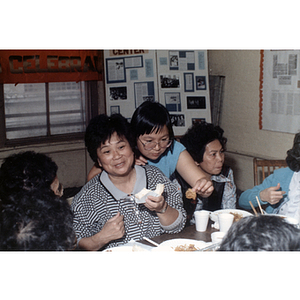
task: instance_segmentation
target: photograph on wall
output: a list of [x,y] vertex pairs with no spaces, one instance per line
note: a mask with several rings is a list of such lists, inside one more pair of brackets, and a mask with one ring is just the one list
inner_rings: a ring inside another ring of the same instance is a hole
[[185,118],[184,114],[170,114],[171,120],[171,122],[172,126],[179,127],[184,127],[185,125]]
[[111,101],[120,100],[127,100],[127,87],[125,86],[121,86],[123,87],[111,87],[109,88],[110,94],[110,99]]
[[181,111],[181,106],[180,93],[178,92],[170,92],[166,93],[165,94],[165,107],[166,107],[168,111]]
[[194,51],[184,51],[180,50],[182,51],[169,51],[169,56],[170,70],[178,70],[182,71],[189,70],[195,70],[195,56]]
[[206,122],[206,118],[192,118],[192,125],[197,124],[195,123],[199,123]]
[[194,92],[194,74],[192,73],[184,73],[184,91],[187,92]]
[[111,115],[115,113],[120,113],[120,106],[116,105],[118,106],[110,106],[110,113]]
[[160,75],[160,78],[161,88],[180,88],[180,78],[179,74],[174,74],[172,75]]
[[107,58],[106,61],[106,75],[107,83],[111,83],[126,82],[126,74],[124,66],[124,59],[122,58]]
[[206,101],[205,96],[187,96],[187,108],[190,109],[205,109],[206,107]]
[[199,90],[206,90],[206,77],[204,76],[196,76],[196,89]]
[[154,86],[154,82],[152,81],[148,82],[138,82],[134,83],[135,103],[135,107],[137,107],[145,101],[149,101],[147,100],[154,102],[155,100]]

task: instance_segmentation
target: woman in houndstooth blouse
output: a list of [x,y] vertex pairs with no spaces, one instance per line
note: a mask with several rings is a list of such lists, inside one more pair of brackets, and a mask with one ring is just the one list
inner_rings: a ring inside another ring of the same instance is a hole
[[[91,159],[99,165],[103,171],[88,182],[74,198],[71,206],[74,214],[73,226],[76,234],[79,248],[87,250],[100,250],[124,244],[133,239],[138,241],[144,237],[150,238],[165,233],[177,233],[183,229],[186,219],[186,215],[181,197],[176,185],[169,180],[156,166],[141,166],[135,165],[134,142],[127,120],[119,114],[115,114],[110,117],[104,115],[100,115],[92,119],[86,131],[85,142]],[[144,188],[155,190],[157,183],[164,184],[164,193],[158,197],[148,196],[145,203],[137,204],[132,197]]]

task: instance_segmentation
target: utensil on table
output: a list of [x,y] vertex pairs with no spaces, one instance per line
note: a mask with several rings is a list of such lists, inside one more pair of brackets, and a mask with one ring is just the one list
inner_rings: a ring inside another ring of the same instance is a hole
[[263,213],[264,215],[264,212],[260,204],[258,197],[256,195],[256,199],[262,215]]
[[159,244],[146,237],[143,237],[143,239],[147,241],[157,247],[159,246]]
[[252,209],[257,217],[257,215],[258,215],[251,201],[249,201],[250,205],[251,205]]

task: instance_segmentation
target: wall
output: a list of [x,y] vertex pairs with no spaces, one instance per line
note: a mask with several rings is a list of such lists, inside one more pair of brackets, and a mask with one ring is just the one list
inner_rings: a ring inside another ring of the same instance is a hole
[[80,187],[86,183],[87,173],[89,171],[93,164],[85,148],[84,141],[75,141],[73,142],[68,142],[48,144],[36,145],[1,149],[0,154],[0,164],[2,164],[4,158],[12,154],[21,152],[26,151],[33,151],[45,154],[49,156],[55,161],[58,166],[58,178],[65,188],[70,187]]
[[208,50],[209,75],[225,75],[224,100],[220,120],[220,125],[224,130],[224,135],[228,138],[226,158],[232,167],[234,172],[235,181],[239,189],[244,190],[253,187],[253,166],[252,161],[254,157],[277,159],[285,159],[287,150],[291,148],[293,143],[294,134],[285,133],[263,130],[259,130],[259,80],[260,50]]

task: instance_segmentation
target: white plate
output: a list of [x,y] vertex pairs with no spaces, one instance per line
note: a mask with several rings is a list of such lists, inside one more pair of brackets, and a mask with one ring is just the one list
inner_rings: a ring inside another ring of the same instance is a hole
[[210,219],[216,223],[218,223],[218,214],[223,213],[230,213],[230,212],[239,214],[243,216],[244,217],[249,216],[253,215],[252,214],[246,211],[237,209],[220,209],[222,210],[218,210],[210,213]]
[[[199,250],[208,246],[213,243],[205,243],[207,242],[191,239],[181,239],[177,238],[179,239],[173,239],[162,242],[159,246],[154,248],[152,251],[175,251],[175,248],[179,246],[184,246],[188,247],[190,245],[194,245],[195,248],[199,249]],[[182,251],[177,251],[180,252],[184,252]]]
[[140,252],[151,251],[153,247],[131,240],[126,244],[115,247],[109,248],[103,251],[104,252]]

